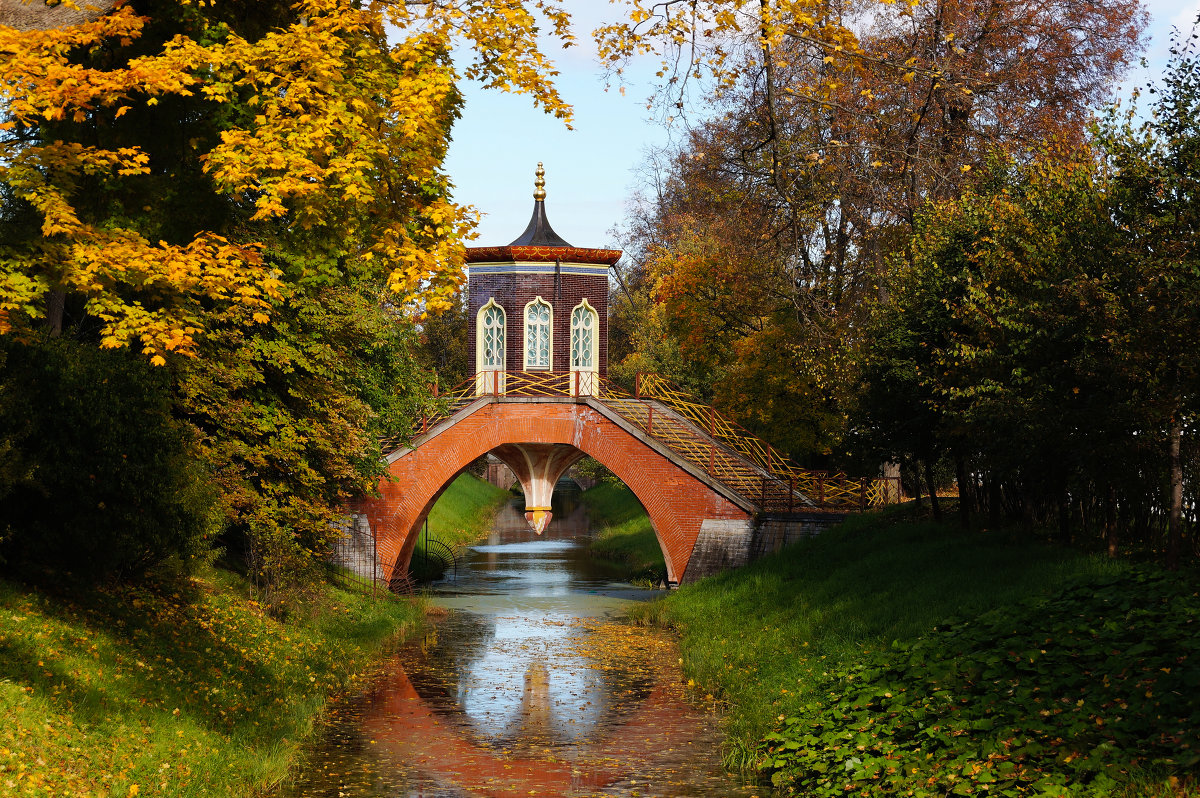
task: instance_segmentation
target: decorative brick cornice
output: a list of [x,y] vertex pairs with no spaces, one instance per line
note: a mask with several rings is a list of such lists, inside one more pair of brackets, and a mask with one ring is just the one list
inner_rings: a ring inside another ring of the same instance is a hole
[[599,264],[610,266],[616,263],[622,255],[622,250],[589,248],[524,245],[509,245],[488,247],[469,247],[466,251],[466,263],[517,261],[548,263],[559,261],[566,263]]

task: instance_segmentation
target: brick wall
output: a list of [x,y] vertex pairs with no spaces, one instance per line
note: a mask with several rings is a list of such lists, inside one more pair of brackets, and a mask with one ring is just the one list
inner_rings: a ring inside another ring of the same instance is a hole
[[505,309],[506,317],[506,351],[507,371],[521,371],[524,364],[524,306],[540,295],[552,308],[552,370],[566,372],[570,367],[570,319],[572,310],[585,298],[598,314],[599,371],[607,375],[608,318],[608,279],[602,276],[509,273],[471,276],[468,287],[469,351],[472,374],[478,370],[476,359],[476,318],[479,311],[492,298]]

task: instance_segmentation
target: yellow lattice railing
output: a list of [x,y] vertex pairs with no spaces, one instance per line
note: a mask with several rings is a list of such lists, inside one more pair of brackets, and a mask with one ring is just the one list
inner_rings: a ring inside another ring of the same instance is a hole
[[599,391],[600,377],[595,372],[499,371],[488,370],[479,372],[445,392],[436,384],[430,386],[430,393],[418,423],[412,434],[395,436],[382,441],[384,452],[390,451],[406,443],[411,437],[423,435],[440,423],[453,415],[480,396],[532,397],[573,397],[594,395]]
[[[635,423],[646,432],[743,495],[755,501],[767,512],[793,512],[805,509],[836,510],[863,509],[899,501],[899,486],[895,479],[853,479],[844,474],[804,469],[708,405],[699,402],[682,390],[655,375],[640,375],[633,395],[603,379],[599,397],[604,403]],[[655,404],[669,409],[672,413],[654,412]]]
[[770,445],[752,434],[708,405],[699,402],[681,389],[655,374],[638,374],[635,393],[638,398],[658,401],[671,408],[716,439],[771,473],[788,477],[800,477],[817,473],[801,467],[772,449]]
[[[854,479],[842,473],[831,473],[803,468],[710,406],[700,402],[677,386],[655,374],[639,374],[636,381],[635,399],[656,401],[670,408],[713,438],[789,486],[789,492],[798,491],[819,506],[826,508],[844,508],[877,506],[899,501],[898,481],[890,478]],[[795,504],[789,494],[788,505]]]
[[795,512],[803,510],[847,511],[898,502],[898,486],[893,479],[852,479],[845,475],[804,469],[731,420],[655,375],[640,375],[633,395],[609,380],[591,372],[561,372],[483,371],[447,392],[439,393],[436,385],[416,435],[421,436],[480,396],[595,398],[641,430],[767,512]]

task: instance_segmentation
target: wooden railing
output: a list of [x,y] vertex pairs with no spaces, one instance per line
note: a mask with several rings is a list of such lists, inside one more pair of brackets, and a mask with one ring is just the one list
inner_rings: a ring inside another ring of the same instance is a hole
[[654,439],[735,492],[758,504],[764,512],[793,513],[803,511],[855,511],[899,501],[899,484],[895,478],[851,478],[844,474],[805,469],[711,407],[702,403],[657,375],[638,374],[633,394],[594,372],[482,371],[445,393],[433,387],[431,401],[415,434],[422,435],[481,396],[594,398]]

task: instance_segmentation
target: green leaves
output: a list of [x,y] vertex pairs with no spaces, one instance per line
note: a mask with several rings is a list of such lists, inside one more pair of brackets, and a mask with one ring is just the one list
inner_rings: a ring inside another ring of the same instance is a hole
[[911,642],[901,642],[831,675],[824,700],[809,704],[764,737],[765,755],[759,766],[777,784],[819,797],[866,789],[871,794],[978,795],[983,785],[997,795],[1107,795],[1116,793],[1150,766],[1182,774],[1200,759],[1193,754],[1200,743],[1200,698],[1188,687],[1200,678],[1200,599],[1190,581],[1157,573],[1135,572],[1128,575],[1079,582],[1048,598],[989,612],[974,620],[953,622]]
[[349,286],[292,290],[288,304],[277,311],[273,324],[245,328],[238,317],[230,318],[203,341],[203,354],[180,371],[176,397],[178,408],[201,432],[201,455],[213,467],[231,525],[248,533],[264,586],[271,588],[312,578],[331,540],[339,534],[337,522],[348,499],[374,491],[382,470],[379,440],[407,434],[425,390],[425,376],[412,355],[415,335],[412,325],[394,316],[367,282]]
[[1153,523],[1168,503],[1161,494],[1166,466],[1164,439],[1169,420],[1195,401],[1195,348],[1178,337],[1194,339],[1200,321],[1189,298],[1200,285],[1173,277],[1178,271],[1162,258],[1142,251],[1136,236],[1116,222],[1122,211],[1121,177],[1099,165],[1097,152],[1049,147],[1030,162],[992,164],[973,192],[926,207],[915,227],[910,261],[894,261],[889,301],[874,312],[864,359],[863,425],[877,450],[894,457],[952,452],[962,465],[959,479],[980,486],[970,500],[1029,525],[1086,526],[1091,534],[1107,534],[1114,554],[1118,513]]
[[0,339],[0,520],[0,564],[31,578],[46,569],[71,572],[75,581],[141,577],[145,571],[171,558],[187,569],[194,565],[193,558],[207,549],[219,524],[207,471],[196,459],[194,434],[174,417],[165,386],[167,375],[128,352],[106,351],[62,337],[37,339],[23,344],[8,338]]
[[6,58],[0,89],[8,120],[0,123],[0,334],[28,335],[65,295],[67,332],[105,348],[135,347],[163,371],[157,398],[175,403],[169,412],[194,426],[201,461],[208,468],[227,523],[226,543],[239,549],[250,539],[252,566],[268,585],[304,582],[324,554],[348,498],[373,491],[381,472],[379,440],[407,435],[428,378],[415,361],[414,318],[452,303],[461,284],[463,243],[476,214],[451,202],[443,162],[460,101],[451,53],[478,52],[466,73],[501,89],[529,93],[546,110],[566,120],[571,112],[554,88],[538,29],[569,41],[568,16],[553,0],[392,3],[313,0],[226,5],[185,1],[119,10],[70,29],[19,32],[0,27],[0,50]]

